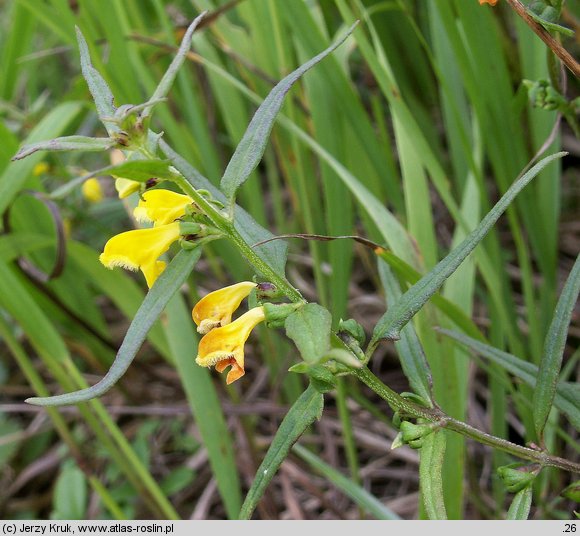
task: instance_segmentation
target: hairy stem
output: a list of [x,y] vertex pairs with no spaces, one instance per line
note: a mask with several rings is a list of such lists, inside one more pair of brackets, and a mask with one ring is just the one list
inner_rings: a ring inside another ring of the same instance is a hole
[[540,464],[542,466],[551,466],[575,473],[580,473],[580,464],[575,463],[549,454],[545,452],[518,445],[506,440],[486,433],[451,417],[438,408],[425,408],[402,397],[379,380],[367,367],[353,371],[353,374],[388,403],[392,409],[415,418],[421,418],[437,424],[442,428],[454,431],[481,443],[498,449],[525,460]]

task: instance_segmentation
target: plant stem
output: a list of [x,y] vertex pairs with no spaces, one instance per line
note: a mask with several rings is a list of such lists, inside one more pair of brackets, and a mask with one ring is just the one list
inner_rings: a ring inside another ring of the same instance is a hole
[[277,273],[265,262],[261,258],[243,238],[236,229],[232,221],[225,216],[194,188],[195,187],[180,174],[174,178],[174,182],[188,195],[189,195],[219,230],[223,232],[236,246],[249,263],[253,266],[255,270],[261,274],[272,283],[288,297],[294,303],[305,302],[299,291],[290,284],[283,275]]
[[468,424],[450,417],[438,408],[425,408],[402,397],[379,380],[367,367],[352,371],[354,375],[387,402],[393,410],[417,418],[421,418],[437,424],[442,428],[454,431],[479,442],[523,459],[545,466],[551,466],[575,473],[580,473],[580,464],[575,463],[549,454],[543,451],[521,446],[501,438],[488,434],[473,427]]

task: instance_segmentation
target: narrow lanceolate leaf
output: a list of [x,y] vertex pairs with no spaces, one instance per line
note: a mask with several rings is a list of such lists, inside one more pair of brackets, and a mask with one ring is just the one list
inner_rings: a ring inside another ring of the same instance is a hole
[[239,519],[246,520],[250,519],[252,514],[270,482],[280,466],[287,456],[291,447],[299,438],[310,424],[321,417],[323,406],[323,395],[310,385],[295,402],[286,415],[277,431],[275,436],[262,463],[258,469],[253,482],[240,511]]
[[[173,165],[195,188],[209,191],[214,199],[225,204],[227,201],[222,192],[218,189],[205,177],[182,157],[174,151],[164,140],[160,140],[160,148],[170,160]],[[242,208],[236,205],[234,211],[234,226],[247,244],[251,245],[274,238],[273,234],[260,225]],[[273,240],[255,248],[255,253],[280,274],[285,273],[288,246],[284,240]]]
[[460,244],[404,294],[394,307],[390,307],[376,325],[370,345],[372,349],[380,339],[396,340],[400,338],[400,331],[423,306],[429,299],[454,272],[485,236],[521,190],[551,162],[568,154],[564,152],[560,152],[542,159],[519,179],[515,181],[498,202],[475,229]]
[[311,465],[312,468],[323,476],[346,495],[352,499],[356,504],[365,510],[377,519],[382,520],[396,520],[401,518],[398,515],[384,505],[376,498],[363,488],[326,463],[317,456],[302,446],[295,444],[292,450],[304,460]]
[[310,303],[305,305],[287,317],[285,323],[286,335],[294,341],[304,361],[311,363],[317,363],[330,349],[330,338],[332,318],[328,310],[318,304]]
[[168,161],[158,160],[129,160],[117,165],[109,167],[104,169],[107,173],[117,177],[120,177],[140,182],[145,182],[151,178],[156,178],[164,180],[170,180],[175,176],[175,172],[171,170]]
[[39,142],[31,144],[24,145],[11,160],[20,160],[38,151],[44,150],[49,151],[72,151],[76,150],[85,151],[104,151],[109,149],[115,145],[115,142],[109,138],[95,138],[83,136],[67,136]]
[[[519,378],[532,387],[535,387],[538,374],[538,367],[515,356],[474,339],[453,331],[442,329],[438,329],[439,332],[456,340],[481,355],[498,364],[515,376]],[[580,430],[580,385],[576,383],[561,381],[556,384],[556,392],[554,398],[554,405],[567,416],[571,423],[576,429]]]
[[542,442],[544,428],[554,399],[570,322],[572,313],[576,304],[580,290],[580,254],[571,271],[558,301],[550,327],[546,337],[543,354],[539,367],[533,398],[533,416],[535,428],[538,439]]
[[341,38],[325,50],[304,64],[287,76],[275,86],[257,110],[230,161],[221,180],[221,189],[230,200],[234,199],[237,190],[246,180],[261,160],[275,120],[281,108],[285,96],[292,86],[300,77],[343,43],[352,32],[358,23],[355,23]]
[[76,31],[79,50],[82,74],[86,81],[94,101],[97,111],[99,117],[110,134],[119,130],[119,127],[114,123],[106,119],[111,118],[115,115],[114,97],[108,85],[102,76],[93,66],[91,60],[87,43],[80,29],[76,26]]
[[84,402],[100,396],[110,389],[123,375],[130,365],[152,326],[160,315],[171,298],[184,282],[199,258],[202,250],[196,249],[189,251],[183,250],[178,253],[158,279],[150,290],[136,314],[129,328],[113,364],[105,376],[96,384],[89,388],[61,395],[49,397],[35,397],[27,399],[28,403],[41,406],[57,406]]
[[420,467],[419,471],[420,481],[420,488],[422,497],[427,515],[432,520],[446,520],[447,516],[443,498],[442,470],[446,443],[444,433],[440,430],[423,437],[423,442],[420,452]]
[[531,507],[532,499],[532,486],[529,486],[518,492],[514,497],[507,514],[507,520],[524,520],[528,519]]
[[[203,12],[191,23],[184,35],[177,53],[154,92],[150,100],[155,102],[167,95],[174,81],[177,74],[185,59],[190,48],[193,35],[195,30],[207,12]],[[152,106],[147,106],[142,113],[142,117],[145,118],[149,116],[151,112]]]
[[[412,323],[410,323],[401,330],[401,338],[395,344],[402,367],[411,387],[417,395],[426,401],[431,401],[431,389],[432,381],[430,369],[425,356],[422,346]],[[380,257],[378,260],[380,279],[386,294],[388,307],[392,307],[401,297],[401,290],[399,284],[388,266]]]

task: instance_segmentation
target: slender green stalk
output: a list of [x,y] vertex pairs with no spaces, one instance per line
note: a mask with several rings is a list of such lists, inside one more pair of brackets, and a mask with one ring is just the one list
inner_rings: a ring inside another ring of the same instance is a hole
[[495,448],[517,457],[546,466],[556,467],[571,472],[580,473],[580,464],[551,455],[545,452],[518,445],[501,438],[493,436],[475,428],[470,425],[450,417],[438,408],[431,409],[422,407],[402,397],[383,383],[367,368],[360,368],[352,373],[382,398],[388,402],[392,409],[415,418],[421,418],[437,424],[442,428],[454,431],[481,443]]

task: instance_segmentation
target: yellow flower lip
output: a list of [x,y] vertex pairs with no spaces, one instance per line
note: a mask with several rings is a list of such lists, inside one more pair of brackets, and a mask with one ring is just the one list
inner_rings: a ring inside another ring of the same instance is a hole
[[137,221],[144,222],[154,222],[155,226],[168,224],[180,218],[185,215],[186,207],[192,203],[192,199],[188,196],[163,189],[155,189],[144,192],[140,200],[138,205],[134,210],[134,215]]
[[227,367],[231,366],[226,379],[227,384],[234,382],[245,374],[244,363],[244,345],[254,327],[265,319],[263,307],[255,307],[227,325],[213,329],[202,338],[199,344],[196,362],[199,366],[208,367],[214,366],[218,372],[223,372]]
[[141,269],[146,279],[148,287],[151,288],[158,276],[162,273],[166,266],[165,262],[157,260],[160,256],[168,250],[171,244],[180,237],[180,226],[177,222],[152,228],[133,230],[119,234],[111,238],[106,244],[104,250],[99,259],[102,264],[111,269],[116,266],[131,270]]
[[238,308],[242,300],[248,296],[252,290],[258,284],[251,282],[241,282],[215,291],[208,294],[199,301],[192,310],[192,317],[197,326],[197,331],[202,334],[205,334],[216,328],[227,325],[231,322],[232,315]]

